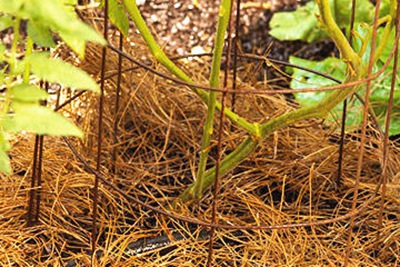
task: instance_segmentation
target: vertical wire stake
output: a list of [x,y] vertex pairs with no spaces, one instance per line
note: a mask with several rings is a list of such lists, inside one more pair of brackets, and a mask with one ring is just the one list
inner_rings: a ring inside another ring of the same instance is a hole
[[[44,135],[35,135],[35,142],[33,154],[33,167],[31,181],[31,190],[29,194],[28,209],[28,225],[31,226],[38,223],[39,219],[40,210],[41,192],[40,185],[41,187],[42,163],[43,149]],[[47,92],[48,89],[48,84],[46,81],[45,83],[41,82],[42,87],[44,83],[44,87]],[[46,105],[46,102],[43,102],[42,105]]]
[[[343,167],[343,163],[344,143],[344,138],[346,130],[347,105],[348,102],[346,98],[343,102],[343,108],[341,122],[340,144],[339,145],[338,166],[336,184],[336,190],[338,191],[340,188],[342,179],[341,179]],[[352,32],[354,28],[355,16],[356,0],[352,0],[352,5],[350,21],[350,26],[349,43],[352,47],[353,40],[353,36]]]
[[35,216],[36,212],[34,212],[34,203],[37,192],[37,189],[35,189],[37,178],[37,165],[38,161],[39,141],[39,137],[37,134],[35,137],[35,141],[33,155],[33,163],[31,181],[28,204],[28,215],[27,222],[28,226],[32,226],[33,224],[33,217]]
[[[236,16],[235,27],[235,36],[233,48],[234,57],[233,60],[233,68],[232,89],[234,90],[236,89],[237,71],[237,66],[239,38],[240,20],[240,12],[241,0],[237,0],[236,3],[236,13],[235,18]],[[234,93],[232,94],[231,103],[231,109],[234,113],[235,112],[236,94]],[[226,52],[230,53],[230,50]]]
[[[381,200],[378,218],[378,228],[375,245],[380,244],[379,240],[380,238],[381,230],[383,226],[383,212],[385,204],[385,199],[387,187],[387,168],[389,156],[389,133],[390,121],[392,113],[394,93],[396,84],[396,79],[398,64],[398,42],[400,37],[399,34],[400,9],[400,3],[398,0],[396,19],[396,30],[395,43],[394,52],[395,50],[394,58],[392,74],[391,83],[390,93],[388,101],[388,107],[385,122],[385,126],[383,143],[382,168],[381,180],[382,184]],[[380,249],[377,246],[375,249],[376,250]]]
[[[212,214],[211,223],[216,225],[217,221],[216,216],[217,210],[217,206],[219,191],[219,172],[221,160],[222,140],[222,136],[224,119],[224,115],[226,92],[223,92],[221,102],[220,121],[218,133],[217,156],[215,170],[214,192],[213,196],[212,209]],[[231,1],[231,8],[230,6],[231,13],[229,17],[228,30],[227,28],[228,40],[226,50],[226,61],[224,75],[223,88],[227,87],[229,72],[231,58],[232,34],[231,35],[233,25],[232,24],[232,11],[233,1]],[[214,235],[215,231],[215,227],[211,227],[210,231],[209,244],[208,256],[207,261],[207,267],[211,267],[212,265]]]
[[[364,150],[366,136],[366,132],[368,116],[368,109],[370,102],[371,84],[371,80],[370,78],[372,73],[373,61],[375,50],[376,39],[378,23],[379,15],[379,9],[381,0],[377,0],[376,5],[374,20],[373,30],[372,35],[370,55],[368,66],[367,77],[368,78],[366,86],[365,101],[363,112],[362,128],[360,144],[360,150],[358,159],[356,179],[354,189],[352,204],[352,211],[355,211],[357,207],[358,193],[360,181],[363,162]],[[350,254],[352,250],[352,231],[354,227],[355,216],[351,216],[348,231],[348,237],[347,242],[346,253],[344,261],[344,267],[348,266]]]
[[343,102],[343,108],[341,122],[340,142],[339,146],[338,159],[338,167],[336,181],[335,187],[337,191],[339,191],[341,186],[342,180],[343,161],[344,145],[344,140],[346,129],[347,106],[347,100],[346,98]]
[[[41,198],[41,192],[42,176],[43,160],[42,162],[43,157],[43,153],[44,137],[42,134],[39,138],[38,156],[37,161],[38,159],[37,168],[37,185],[38,187],[36,197],[36,206],[35,223],[36,225],[39,221],[40,210]],[[43,82],[45,91],[48,92],[49,87],[49,83],[47,82]],[[47,105],[47,101],[43,101],[43,106]]]
[[38,159],[37,168],[37,173],[36,171],[37,177],[37,182],[36,199],[36,203],[35,214],[34,223],[38,225],[39,220],[40,210],[41,196],[42,172],[42,165],[43,151],[44,137],[42,134],[38,139],[39,144],[38,145],[38,150],[37,161]]
[[[105,45],[102,49],[101,74],[101,79],[100,84],[101,94],[99,98],[99,106],[98,129],[97,152],[96,170],[100,173],[101,161],[101,148],[102,142],[103,120],[103,106],[104,98],[105,76],[106,63],[107,49]],[[92,242],[91,253],[92,267],[94,264],[95,258],[95,254],[97,238],[97,224],[98,198],[99,198],[98,194],[99,180],[98,176],[95,176],[93,191],[93,203],[92,226]],[[104,32],[103,36],[106,41],[108,40],[108,0],[105,0],[104,13]]]
[[[116,95],[114,114],[115,118],[114,117],[113,134],[113,140],[112,161],[112,169],[115,176],[117,171],[116,164],[117,155],[118,131],[118,125],[119,121],[118,118],[118,114],[120,107],[121,81],[122,83],[122,56],[119,52],[118,57],[118,67]],[[120,51],[123,51],[123,36],[122,32],[119,32],[120,36],[119,37],[119,47]]]

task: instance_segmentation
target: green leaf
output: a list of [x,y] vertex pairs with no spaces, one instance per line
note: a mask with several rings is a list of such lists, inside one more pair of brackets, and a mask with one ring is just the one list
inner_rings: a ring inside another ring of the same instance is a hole
[[[298,65],[304,67],[323,73],[328,74],[333,77],[342,81],[345,77],[346,69],[346,64],[341,60],[337,58],[331,57],[327,58],[322,61],[314,61],[303,59],[296,57],[292,56],[288,59],[291,64]],[[291,82],[291,88],[296,89],[312,87],[319,86],[319,87],[332,85],[336,83],[329,79],[322,77],[321,76],[304,70],[293,68],[293,78]],[[321,92],[320,94],[326,94],[329,92]],[[301,95],[305,95],[302,93],[298,95],[301,99]]]
[[[390,119],[389,135],[391,135],[391,136],[400,134],[400,109],[398,104],[393,106],[392,113]],[[378,121],[382,128],[384,127],[386,121],[387,109],[387,101],[383,102],[372,102],[372,106],[376,115],[378,119]],[[399,99],[400,98],[397,98],[397,103]]]
[[33,102],[37,103],[41,100],[45,100],[49,96],[47,92],[44,90],[36,86],[32,85],[24,84],[20,84],[9,89],[8,92],[10,96],[14,101],[27,102]]
[[[384,128],[390,93],[392,72],[393,70],[393,65],[386,69],[384,73],[374,81],[371,95],[370,100],[374,110],[377,116],[379,124]],[[393,100],[392,114],[390,120],[389,135],[396,135],[400,134],[400,91],[397,89],[400,88],[400,68],[397,71],[397,78],[395,84],[395,88]]]
[[60,0],[31,0],[26,3],[25,7],[26,11],[30,13],[31,19],[35,20],[40,21],[45,24],[49,27],[55,29],[66,29],[71,26],[75,27],[76,21],[78,20],[75,14],[70,11]]
[[3,13],[9,13],[14,15],[18,15],[18,14],[21,9],[23,4],[24,4],[24,0],[13,0],[11,1],[4,0],[0,1],[0,12]]
[[[321,61],[311,61],[291,56],[289,60],[290,63],[315,70],[322,73],[327,74],[341,80],[345,79],[346,65],[341,59],[331,57]],[[314,87],[320,87],[333,85],[337,85],[337,83],[329,79],[322,77],[319,75],[302,70],[294,68],[292,76],[291,87],[293,89],[298,89]],[[361,103],[355,98],[351,98],[348,105],[346,125],[348,130],[354,130],[358,128],[362,120],[362,112]],[[294,93],[296,100],[303,106],[314,105],[326,97],[326,96],[332,92],[327,91],[325,92],[316,92]],[[328,122],[340,124],[343,106],[342,102],[332,110],[329,117],[327,119]]]
[[71,27],[64,29],[58,29],[59,35],[68,46],[72,49],[82,58],[84,55],[87,40],[88,41],[95,42],[106,46],[106,42],[100,35],[87,25],[77,20],[76,23],[71,25]]
[[[27,18],[35,21],[39,21],[48,28],[58,33],[64,37],[63,40],[70,44],[76,41],[74,41],[64,39],[72,36],[82,42],[92,41],[105,46],[106,41],[93,29],[86,24],[79,20],[74,10],[74,7],[70,5],[70,1],[66,2],[62,0],[30,0],[24,3],[24,11],[27,15]],[[82,49],[79,49],[79,55],[83,57]],[[73,48],[75,52],[75,46]]]
[[42,135],[44,134],[62,136],[72,136],[83,137],[82,131],[76,126],[68,120],[48,107],[42,106],[38,104],[18,102],[13,102],[10,107],[14,113],[8,115],[4,121],[3,128],[7,131],[14,132],[27,131]]
[[54,40],[53,42],[53,37],[49,28],[42,24],[43,23],[32,21],[34,20],[29,20],[28,23],[28,34],[36,44],[37,44],[44,47],[54,47],[55,45]]
[[[379,66],[383,66],[383,65],[389,57],[392,51],[393,46],[395,39],[395,29],[393,29],[389,36],[387,43],[387,46],[383,49],[382,53],[379,58]],[[379,28],[378,31],[378,38],[379,38],[377,42],[379,43],[379,40],[381,35],[383,31],[383,28]],[[393,58],[387,70],[389,71],[390,70],[393,68]]]
[[[348,28],[350,24],[351,12],[351,1],[347,0],[334,0],[334,4],[335,8],[334,12],[336,21],[341,28]],[[355,17],[355,23],[364,22],[369,23],[373,21],[375,8],[373,4],[368,0],[356,0]]]
[[80,69],[70,64],[59,59],[50,59],[48,53],[35,53],[30,55],[27,59],[31,65],[32,72],[39,78],[43,80],[47,81],[51,83],[59,83],[65,86],[75,88],[91,90],[96,92],[100,91],[98,85],[87,73]]
[[[387,102],[389,98],[390,91],[391,75],[392,68],[386,71],[374,81],[370,99],[373,108],[378,118],[379,125],[384,126],[387,109]],[[312,69],[324,73],[328,74],[340,80],[345,78],[346,65],[340,59],[334,58],[328,58],[319,62],[302,59],[294,57],[290,57],[290,63]],[[291,68],[292,75],[291,88],[296,89],[312,87],[320,87],[324,86],[335,85],[336,83],[320,76],[298,69]],[[362,103],[354,97],[349,99],[347,113],[346,126],[349,131],[358,129],[362,119]],[[400,134],[400,91],[396,90],[394,96],[394,100],[393,113],[389,130],[390,135]],[[303,106],[312,105],[316,103],[331,92],[307,92],[305,93],[294,93],[296,100]],[[341,119],[341,115],[343,107],[341,103],[331,111],[327,121],[339,123]],[[396,85],[398,89],[400,86],[400,80],[398,79]],[[364,89],[359,90],[360,95],[364,95],[363,91]],[[378,69],[375,65],[375,71]],[[400,69],[398,76],[400,78]]]
[[13,20],[10,16],[4,15],[0,15],[0,31],[2,31],[8,28],[13,26]]
[[4,130],[3,132],[1,129],[0,134],[0,172],[2,172],[6,174],[11,174],[11,166],[9,157],[7,153],[8,150],[9,152],[10,146],[9,142],[5,136]]
[[327,37],[325,33],[318,27],[318,21],[316,17],[318,10],[317,6],[314,1],[307,3],[304,7],[299,7],[296,11],[292,12],[278,12],[274,14],[270,22],[270,29],[269,34],[281,41],[288,40],[302,40],[307,42],[311,42],[322,39]]
[[60,36],[63,40],[74,52],[78,54],[80,58],[83,58],[85,53],[86,45],[86,41],[79,38],[78,38],[72,34],[68,33],[60,32],[59,34]]
[[129,28],[129,21],[127,16],[123,8],[120,4],[118,4],[116,0],[109,0],[109,7],[108,11],[109,17],[111,21],[120,31],[125,36],[129,35],[128,34]]
[[[299,8],[295,11],[289,12],[278,12],[274,14],[270,22],[270,34],[280,40],[302,40],[310,43],[328,37],[319,26],[316,16],[319,12],[314,0],[304,6]],[[329,3],[335,20],[341,28],[346,28],[348,31],[351,15],[351,3],[347,0],[330,0]],[[374,15],[374,5],[368,0],[356,0],[355,23],[364,22],[368,23],[372,22]]]
[[390,14],[390,0],[383,0],[380,5],[379,14],[379,16],[380,18]]
[[89,26],[81,21],[77,20],[67,28],[58,30],[60,37],[69,45],[70,45],[73,50],[78,53],[80,57],[84,57],[85,45],[87,41],[98,43],[102,45],[106,45],[107,43],[101,35],[100,35]]

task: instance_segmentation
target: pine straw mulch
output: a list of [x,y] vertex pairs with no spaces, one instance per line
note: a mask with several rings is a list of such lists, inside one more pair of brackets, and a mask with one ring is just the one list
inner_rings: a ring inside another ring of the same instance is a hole
[[[193,93],[183,86],[166,81],[142,69],[136,69],[123,75],[120,104],[117,116],[114,111],[116,76],[108,80],[104,100],[104,128],[101,172],[115,185],[128,194],[154,206],[167,207],[191,182],[196,171],[205,107]],[[356,133],[349,133],[346,138],[344,162],[343,184],[337,192],[332,181],[336,178],[338,145],[335,131],[320,121],[311,120],[299,125],[281,130],[265,140],[257,152],[222,180],[218,206],[218,220],[220,224],[243,225],[275,225],[312,221],[339,216],[350,212],[360,142]],[[64,266],[74,258],[78,266],[90,266],[90,257],[87,253],[90,246],[92,203],[91,194],[94,178],[60,138],[45,136],[40,218],[38,226],[30,227],[25,223],[32,166],[33,137],[21,134],[15,141],[11,154],[15,173],[8,177],[1,175],[0,266]],[[131,256],[123,254],[129,243],[147,237],[170,235],[176,231],[187,232],[196,226],[158,215],[124,199],[118,192],[101,183],[98,220],[99,234],[98,247],[105,253],[94,266],[205,266],[208,250],[208,239],[197,239],[200,230],[191,232],[192,237],[175,243],[169,250],[161,249]],[[320,226],[267,231],[237,231],[216,229],[213,266],[341,266],[345,255],[349,220]],[[389,182],[383,215],[383,227],[379,230],[378,213],[381,199],[379,193],[368,209],[357,216],[353,236],[350,266],[397,266],[400,257],[399,168],[399,147],[391,143],[389,166]],[[88,133],[84,141],[70,139],[80,153],[91,165],[95,167],[98,97],[87,93],[63,109],[64,114],[72,118]],[[295,104],[289,102],[282,96],[239,96],[237,110],[241,115],[254,121],[262,121],[295,108]],[[371,130],[367,144],[360,188],[359,205],[372,196],[381,174],[381,138]],[[209,189],[199,204],[179,208],[178,212],[183,215],[210,221],[212,196]],[[179,63],[197,82],[206,84],[209,58],[195,60],[183,60]],[[230,153],[245,136],[225,119],[223,138],[224,154]],[[81,67],[97,77],[100,71],[101,49],[90,46]],[[149,54],[139,37],[134,46],[127,46],[126,50],[137,59]],[[117,69],[117,56],[109,51],[107,61],[110,75]],[[113,146],[113,124],[116,117],[118,122],[117,144]],[[265,82],[247,81],[247,87],[265,88]],[[253,71],[254,65],[249,64],[241,68],[241,77]],[[113,174],[112,152],[115,147],[118,156],[115,165],[116,175]],[[64,89],[63,98],[72,94]],[[163,70],[159,65],[153,64],[154,69]],[[215,145],[210,154],[215,158]],[[124,60],[124,68],[132,66]]]

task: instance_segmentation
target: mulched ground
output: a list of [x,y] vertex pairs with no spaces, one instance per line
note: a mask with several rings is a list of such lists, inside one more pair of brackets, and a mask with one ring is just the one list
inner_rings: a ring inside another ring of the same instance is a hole
[[[190,184],[196,171],[205,108],[203,103],[185,87],[164,80],[140,68],[123,75],[120,111],[114,114],[116,77],[108,80],[105,97],[103,154],[101,172],[126,193],[156,207],[167,207],[181,191]],[[311,121],[281,130],[268,138],[252,156],[222,180],[218,212],[220,223],[241,225],[277,225],[336,217],[348,213],[350,209],[359,146],[358,137],[346,139],[343,184],[339,191],[334,190],[337,165],[337,143],[332,141],[332,130],[318,120]],[[12,153],[15,173],[10,177],[4,177],[0,190],[0,205],[2,209],[0,229],[0,263],[6,266],[63,266],[72,258],[82,266],[91,266],[90,258],[87,252],[90,246],[93,177],[60,138],[46,137],[45,142],[40,225],[28,228],[25,223],[34,138],[22,135],[14,145]],[[168,219],[126,200],[114,190],[101,183],[100,190],[100,205],[98,224],[100,236],[97,248],[103,249],[104,255],[95,266],[204,266],[208,251],[208,240],[199,240],[193,237],[175,244],[175,248],[167,252],[158,250],[135,256],[127,256],[124,252],[129,243],[148,237],[171,235],[176,231],[185,232],[189,225],[172,219]],[[277,231],[242,231],[238,234],[228,230],[217,230],[214,257],[216,266],[341,266],[347,245],[348,219],[340,222],[316,227],[296,228]],[[377,222],[381,200],[379,194],[366,211],[359,215],[353,233],[353,249],[350,266],[397,266],[400,258],[399,206],[398,173],[400,158],[400,147],[392,145],[389,171],[394,183],[389,183],[383,216],[384,226],[382,230]],[[218,2],[206,0],[199,0],[200,7],[196,7],[191,0],[177,1],[148,0],[140,6],[146,19],[152,26],[170,55],[191,53],[194,46],[209,51],[212,46]],[[285,60],[291,52],[311,58],[334,51],[329,43],[322,43],[315,46],[297,42],[281,43],[266,35],[271,11],[252,8],[243,10],[243,23],[240,37],[243,51],[261,53],[272,44],[269,56]],[[95,167],[98,97],[85,93],[80,99],[62,110],[73,119],[88,133],[84,141],[73,140],[78,152]],[[239,113],[253,121],[262,121],[295,108],[294,104],[279,95],[275,96],[244,96],[236,108]],[[371,196],[380,176],[380,138],[372,135],[366,147],[365,164],[362,175],[359,205]],[[181,207],[180,214],[210,221],[212,192],[208,191],[200,203],[189,207]],[[209,73],[209,60],[181,61],[180,66],[198,82],[206,84]],[[101,48],[89,46],[86,59],[80,66],[95,76],[100,73]],[[243,138],[243,132],[232,129],[227,121],[223,137],[224,154],[232,151]],[[126,44],[125,50],[137,59],[150,55],[139,36],[132,33],[131,40],[137,44],[133,48]],[[117,55],[108,52],[107,62],[110,74],[117,68]],[[118,127],[117,146],[114,142],[113,123],[116,117],[119,122]],[[249,79],[249,88],[265,88],[264,84]],[[291,7],[274,2],[274,10]],[[115,163],[111,160],[114,147],[119,152]],[[62,91],[62,97],[69,97],[72,93],[66,89]],[[253,66],[242,65],[250,73],[254,73]],[[235,242],[224,244],[225,236]],[[109,168],[115,164],[117,175]],[[124,60],[124,68],[132,66]],[[166,71],[155,64],[157,70]]]

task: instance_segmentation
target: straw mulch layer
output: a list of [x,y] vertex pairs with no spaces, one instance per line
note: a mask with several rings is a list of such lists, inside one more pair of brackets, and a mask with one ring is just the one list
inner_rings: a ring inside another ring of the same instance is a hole
[[[195,175],[206,106],[187,88],[162,79],[141,68],[123,74],[119,111],[115,114],[116,76],[107,80],[104,102],[101,172],[116,186],[129,195],[156,207],[167,207],[192,182]],[[277,225],[333,218],[350,212],[359,151],[358,133],[349,133],[346,137],[342,186],[336,192],[334,184],[336,178],[338,146],[335,129],[315,120],[279,131],[265,140],[260,148],[234,171],[222,178],[217,217],[219,223],[234,225]],[[91,192],[95,179],[60,138],[45,137],[39,224],[30,228],[25,224],[32,166],[33,136],[19,135],[11,152],[14,174],[8,177],[1,176],[0,266],[66,266],[73,263],[77,266],[90,266],[89,248],[92,223],[92,205]],[[93,266],[206,266],[209,239],[199,238],[201,228],[164,217],[126,200],[112,188],[100,183],[98,223],[98,249],[104,253]],[[341,266],[346,252],[349,224],[348,220],[320,226],[267,231],[232,231],[216,229],[212,266]],[[369,207],[356,217],[349,266],[397,266],[400,258],[399,167],[399,147],[391,142],[388,174],[390,178],[384,203],[382,227],[377,223],[381,198],[379,192]],[[70,139],[84,159],[95,167],[98,111],[98,96],[87,93],[63,109],[64,114],[74,119],[88,134],[83,141]],[[296,107],[282,96],[238,96],[236,110],[249,120],[262,122]],[[358,206],[372,196],[380,178],[382,162],[381,136],[371,130],[369,134],[362,173]],[[135,255],[125,253],[130,242],[162,235],[172,236],[177,232],[190,236],[169,246]],[[175,212],[190,217],[210,221],[212,196],[209,190],[199,203],[188,207],[181,207]],[[206,84],[210,63],[209,57],[195,60],[182,60],[178,62],[197,82]],[[222,145],[226,156],[244,137],[244,133],[225,119]],[[100,72],[101,48],[90,46],[81,67],[98,78]],[[132,36],[136,45],[124,48],[136,58],[141,59],[149,53],[138,36]],[[107,55],[107,76],[117,71],[117,55],[109,51]],[[266,88],[266,82],[247,81],[246,88]],[[257,64],[241,66],[240,77],[253,71]],[[210,155],[216,159],[215,141]],[[70,96],[71,92],[63,90],[63,98]],[[159,65],[153,63],[153,68],[164,71]],[[114,124],[117,120],[117,133],[114,138]],[[114,148],[117,154],[115,165],[113,159]],[[132,66],[125,60],[124,68]]]

